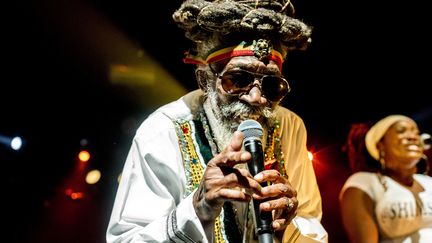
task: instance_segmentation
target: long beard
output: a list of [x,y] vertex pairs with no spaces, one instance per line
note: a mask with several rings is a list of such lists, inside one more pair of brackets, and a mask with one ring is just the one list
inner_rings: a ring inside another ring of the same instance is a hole
[[271,120],[275,115],[273,109],[269,107],[260,107],[252,106],[239,100],[231,101],[223,101],[218,95],[217,91],[213,90],[209,90],[207,94],[210,104],[211,111],[215,117],[209,117],[211,126],[218,146],[221,149],[225,148],[231,140],[233,134],[241,122],[248,119],[258,120],[266,131],[269,126]]

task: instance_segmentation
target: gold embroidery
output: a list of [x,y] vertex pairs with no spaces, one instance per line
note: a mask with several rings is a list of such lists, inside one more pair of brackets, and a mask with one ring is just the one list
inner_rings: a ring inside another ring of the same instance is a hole
[[[190,123],[186,121],[182,122],[174,122],[179,140],[179,144],[183,159],[183,164],[185,169],[186,175],[188,182],[188,189],[187,193],[190,194],[199,184],[202,178],[204,170],[194,145]],[[221,215],[215,219],[215,226],[214,230],[215,234],[215,243],[225,243],[221,230]]]
[[284,176],[286,175],[285,170],[285,162],[280,139],[280,125],[278,120],[275,120],[271,128],[269,129],[267,137],[267,146],[265,149],[265,154],[264,163],[265,169],[276,169]]

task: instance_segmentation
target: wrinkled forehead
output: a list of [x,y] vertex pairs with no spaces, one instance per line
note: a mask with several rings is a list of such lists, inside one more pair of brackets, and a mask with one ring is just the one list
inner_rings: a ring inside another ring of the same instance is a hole
[[281,72],[277,63],[271,60],[267,62],[260,61],[259,59],[253,56],[240,56],[238,57],[234,57],[230,59],[226,62],[222,68],[222,71],[225,71],[233,69],[243,69],[249,71],[266,74],[280,74]]

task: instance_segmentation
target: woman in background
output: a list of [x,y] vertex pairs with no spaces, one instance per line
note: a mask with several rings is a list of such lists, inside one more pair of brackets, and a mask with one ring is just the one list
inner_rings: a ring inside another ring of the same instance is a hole
[[432,242],[432,177],[425,175],[428,165],[418,127],[415,121],[408,117],[401,115],[391,115],[379,121],[371,127],[366,124],[354,124],[349,133],[346,146],[351,169],[355,172],[347,180],[340,193],[340,205],[343,225],[351,242],[365,242],[369,243],[380,242],[423,243]]

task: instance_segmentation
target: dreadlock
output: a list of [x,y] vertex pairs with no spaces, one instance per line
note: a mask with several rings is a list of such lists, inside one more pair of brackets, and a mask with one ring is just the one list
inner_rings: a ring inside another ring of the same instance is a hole
[[203,54],[207,53],[216,46],[234,43],[239,40],[246,39],[250,36],[263,36],[278,41],[289,50],[297,49],[302,50],[306,49],[311,40],[311,36],[312,28],[294,17],[294,8],[290,1],[284,0],[216,0],[212,1],[200,0],[186,0],[177,11],[173,14],[173,18],[179,27],[186,31],[185,36],[197,44],[197,52]]

